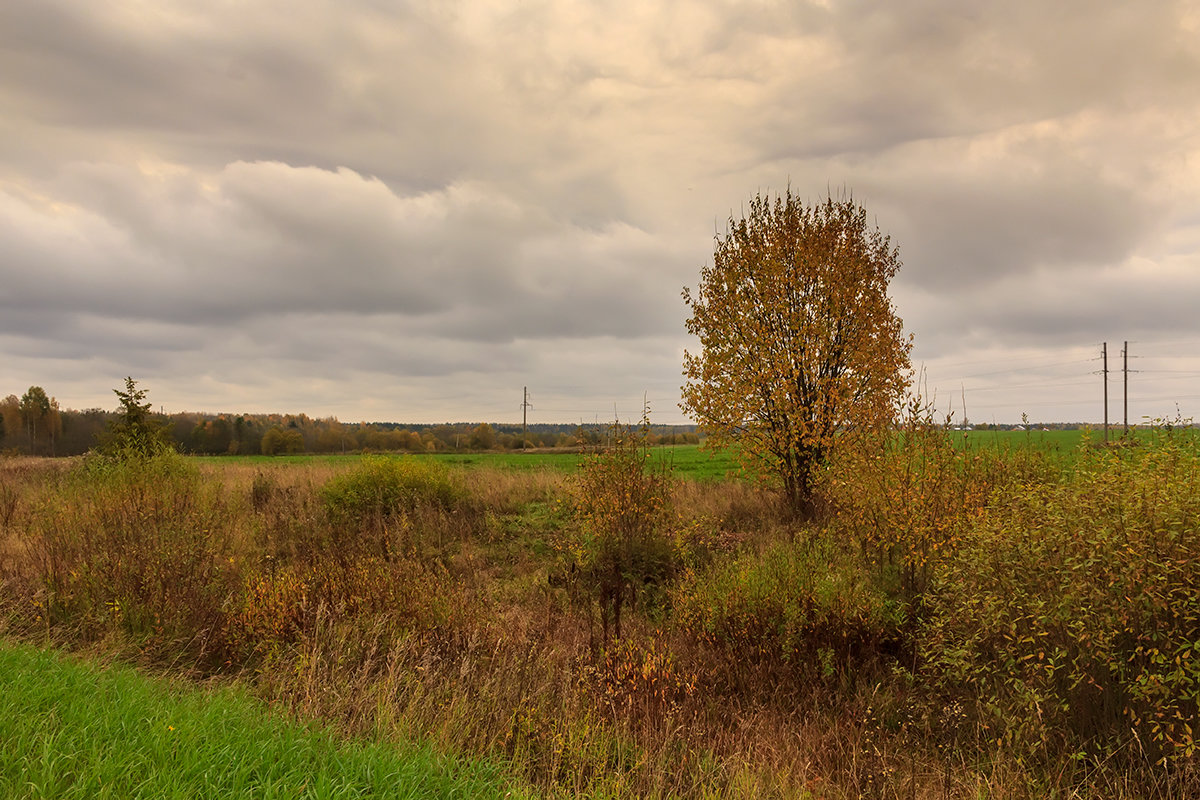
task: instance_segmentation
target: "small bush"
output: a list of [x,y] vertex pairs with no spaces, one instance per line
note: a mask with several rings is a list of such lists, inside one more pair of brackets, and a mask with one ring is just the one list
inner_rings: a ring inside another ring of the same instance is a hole
[[322,498],[331,515],[341,520],[365,524],[423,507],[452,510],[464,500],[465,494],[446,469],[435,463],[414,458],[396,458],[366,457],[358,467],[329,481],[321,491]]
[[446,520],[435,519],[450,512],[464,512],[467,505],[465,491],[447,470],[439,464],[414,458],[369,457],[354,469],[331,479],[322,489],[320,494],[339,548],[352,550],[356,544],[387,559],[393,558],[397,551],[411,547],[427,529],[444,528]]
[[228,631],[231,652],[244,657],[268,654],[315,636],[323,618],[355,622],[388,616],[399,630],[411,632],[454,631],[465,624],[461,616],[461,589],[444,570],[426,563],[404,559],[389,561],[374,558],[346,559],[331,558],[305,566],[295,565],[249,571],[244,575],[241,590],[234,604]]
[[673,532],[674,518],[671,502],[673,486],[667,467],[650,465],[647,439],[648,421],[644,420],[639,431],[620,426],[613,430],[614,445],[608,450],[585,461],[576,475],[573,498],[576,515],[576,527],[569,548],[585,585],[594,592],[599,602],[604,642],[609,640],[610,632],[621,637],[623,607],[636,604],[640,589],[661,584],[674,570],[676,554]]
[[250,499],[253,509],[257,512],[262,512],[268,505],[277,492],[276,482],[273,477],[260,471],[255,473],[250,487]]
[[831,678],[855,662],[872,656],[883,643],[897,641],[904,619],[902,610],[873,586],[859,562],[827,538],[808,541],[780,542],[759,553],[750,552],[718,563],[703,573],[688,573],[671,591],[675,623],[692,637],[726,651],[734,659],[785,667],[796,676]]
[[819,488],[833,510],[831,523],[845,539],[860,544],[882,574],[889,574],[909,602],[918,602],[937,564],[971,534],[997,489],[1011,483],[1055,480],[1059,470],[1045,452],[1031,448],[1013,453],[992,448],[972,449],[964,442],[956,443],[949,429],[949,419],[939,423],[933,417],[931,409],[917,396],[906,410],[900,429],[862,440],[860,447],[841,451],[820,479]]
[[646,718],[658,718],[676,711],[695,694],[698,677],[680,668],[670,649],[655,638],[647,641],[627,639],[619,642],[605,652],[603,661],[594,672],[592,690],[600,708],[630,716]]

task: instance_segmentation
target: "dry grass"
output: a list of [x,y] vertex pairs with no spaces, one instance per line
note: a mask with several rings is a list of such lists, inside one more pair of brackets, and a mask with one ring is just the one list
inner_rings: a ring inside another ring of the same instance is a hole
[[568,553],[576,528],[561,472],[480,468],[452,473],[464,493],[452,508],[417,505],[400,513],[334,525],[321,489],[353,467],[324,462],[246,467],[239,463],[172,467],[158,477],[122,472],[105,476],[67,473],[58,461],[0,460],[0,632],[123,656],[157,668],[241,681],[279,708],[333,722],[349,736],[434,743],[438,748],[498,759],[547,796],[900,798],[1011,797],[1183,796],[1178,778],[1156,784],[1120,769],[1058,776],[1055,765],[1025,764],[1008,752],[967,745],[959,710],[924,686],[909,649],[835,663],[817,637],[755,656],[679,623],[671,590],[731,564],[747,564],[744,581],[769,579],[774,558],[821,558],[820,529],[797,527],[774,496],[739,482],[680,483],[673,492],[676,571],[671,586],[641,588],[620,638],[598,648],[596,599],[579,585]]

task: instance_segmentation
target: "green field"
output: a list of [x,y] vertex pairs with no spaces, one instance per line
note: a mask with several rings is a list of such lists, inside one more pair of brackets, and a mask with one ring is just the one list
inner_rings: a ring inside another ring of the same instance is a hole
[[144,677],[128,667],[101,668],[47,651],[0,643],[0,796],[7,798],[412,798],[435,797],[479,798],[508,796],[496,770],[481,765],[450,761],[424,748],[351,743],[319,727],[304,727],[267,713],[263,705],[241,692],[175,687]]
[[[1078,447],[1085,440],[1095,444],[1103,441],[1103,431],[1098,429],[1076,429],[1072,430],[980,430],[947,432],[949,437],[959,448],[1010,451],[1029,450],[1066,454]],[[587,452],[568,452],[540,449],[531,451],[441,452],[415,456],[454,466],[495,468],[505,470],[531,470],[548,469],[573,473],[591,454]],[[721,480],[731,477],[746,477],[732,451],[710,449],[701,445],[669,445],[651,447],[650,452],[652,463],[666,463],[676,477],[701,480]],[[213,465],[236,463],[259,465],[325,464],[342,465],[356,462],[363,456],[355,453],[346,455],[306,454],[267,456],[195,456],[197,462]],[[1120,430],[1115,428],[1110,433],[1111,441],[1120,439]],[[1130,434],[1135,438],[1149,436],[1149,432],[1142,430]]]
[[[440,453],[413,456],[453,466],[495,468],[505,470],[533,470],[548,469],[572,473],[583,462],[590,457],[590,453],[538,450],[526,453],[519,451],[489,452]],[[731,453],[719,451],[714,452],[696,445],[677,445],[650,448],[651,463],[666,463],[677,477],[710,480],[741,474],[741,469]],[[336,455],[297,454],[272,456],[193,456],[198,463],[216,466],[234,463],[268,466],[307,464],[343,465],[357,462],[363,457],[358,454]]]
[[[696,445],[653,446],[649,451],[651,463],[666,465],[676,477],[696,479],[722,479],[742,473],[731,452],[711,451]],[[553,468],[568,472],[573,471],[593,454],[586,453],[557,453],[550,451],[523,453],[516,451],[501,453],[456,454],[436,454],[429,457],[447,464],[467,466],[484,466],[509,469],[528,469]]]
[[[949,435],[954,442],[960,446],[970,448],[986,448],[1008,449],[1031,448],[1044,451],[1064,451],[1074,449],[1087,435],[1091,441],[1098,441],[1096,432],[1083,429],[1072,430],[989,430],[951,431]],[[1098,437],[1102,440],[1102,430]]]

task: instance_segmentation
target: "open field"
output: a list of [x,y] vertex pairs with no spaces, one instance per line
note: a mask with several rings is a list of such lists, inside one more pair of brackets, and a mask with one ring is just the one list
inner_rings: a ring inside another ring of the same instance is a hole
[[[1030,450],[1071,455],[1084,441],[1096,445],[1103,441],[1102,428],[1066,430],[996,430],[946,431],[947,439],[961,449],[972,450],[1015,451]],[[528,451],[438,452],[419,456],[452,466],[479,467],[519,470],[550,469],[573,473],[590,453],[548,449]],[[749,479],[731,451],[714,450],[698,445],[666,445],[651,448],[650,453],[655,462],[668,465],[677,477],[685,479],[722,480],[729,478]],[[316,464],[343,465],[362,458],[360,454],[326,455],[296,454],[268,456],[196,456],[197,462],[213,465],[234,462],[257,465]],[[1131,440],[1145,439],[1153,434],[1144,428],[1130,433]],[[1113,442],[1122,437],[1118,427],[1109,432]]]
[[[589,452],[547,450],[524,452],[518,450],[498,452],[442,452],[415,456],[451,466],[492,468],[506,470],[535,470],[548,469],[573,473],[587,457]],[[711,452],[694,444],[652,447],[651,453],[656,462],[666,463],[680,478],[723,479],[732,474],[740,474],[741,470],[730,452]],[[268,456],[195,456],[197,462],[208,465],[228,464],[232,462],[265,466],[277,466],[291,464],[323,464],[336,466],[355,462],[362,458],[360,454],[338,455],[299,455]]]
[[[821,517],[801,522],[756,482],[721,479],[728,467],[691,448],[588,454],[486,454],[465,456],[189,459],[170,455],[137,462],[0,459],[0,635],[124,660],[184,678],[226,682],[299,719],[324,721],[339,737],[429,749],[495,768],[536,795],[574,797],[1193,797],[1200,787],[1192,727],[1200,691],[1200,453],[1192,436],[1146,433],[1135,447],[1060,449],[1038,435],[955,438],[953,431],[915,430],[873,452],[837,459],[820,479]],[[670,452],[675,478],[655,467]]]
[[[680,478],[721,480],[731,475],[741,475],[741,469],[730,452],[713,452],[696,445],[671,445],[651,447],[650,454],[653,463],[666,465]],[[430,457],[448,464],[459,465],[477,465],[521,469],[550,467],[571,472],[587,459],[588,453],[559,453],[552,451],[543,451],[524,454],[516,451],[508,453],[489,453],[465,455],[435,454]]]

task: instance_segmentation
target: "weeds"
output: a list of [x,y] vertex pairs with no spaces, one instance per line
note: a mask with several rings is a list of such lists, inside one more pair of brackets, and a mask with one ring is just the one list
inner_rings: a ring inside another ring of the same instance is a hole
[[[452,469],[416,458],[294,464],[201,466],[170,453],[138,460],[91,459],[68,467],[20,461],[1,462],[0,622],[6,634],[104,652],[191,674],[230,676],[292,714],[329,720],[347,734],[431,742],[442,749],[500,759],[541,794],[577,796],[996,797],[1186,797],[1197,788],[1194,724],[1200,675],[1199,459],[1192,439],[1176,430],[1116,450],[1087,447],[1065,455],[952,446],[943,429],[926,424],[868,454],[831,465],[820,486],[828,516],[799,528],[775,496],[740,482],[679,482],[650,461],[635,432],[570,475],[540,470]],[[607,608],[609,635],[597,640],[596,607]]]
[[30,617],[40,625],[67,625],[87,641],[115,631],[132,638],[143,650],[174,658],[182,653],[195,662],[219,658],[223,619],[222,607],[229,584],[227,537],[223,536],[224,505],[214,486],[204,483],[196,470],[173,452],[134,461],[119,461],[103,458],[86,460],[61,479],[58,494],[48,497],[32,521],[28,548],[42,585]]
[[803,542],[779,541],[761,552],[750,552],[720,562],[706,571],[689,573],[672,591],[673,620],[687,635],[721,650],[735,673],[752,666],[752,674],[761,678],[760,667],[773,675],[772,691],[781,679],[794,684],[833,682],[900,640],[904,622],[903,609],[874,587],[858,562],[834,541],[824,539]]

